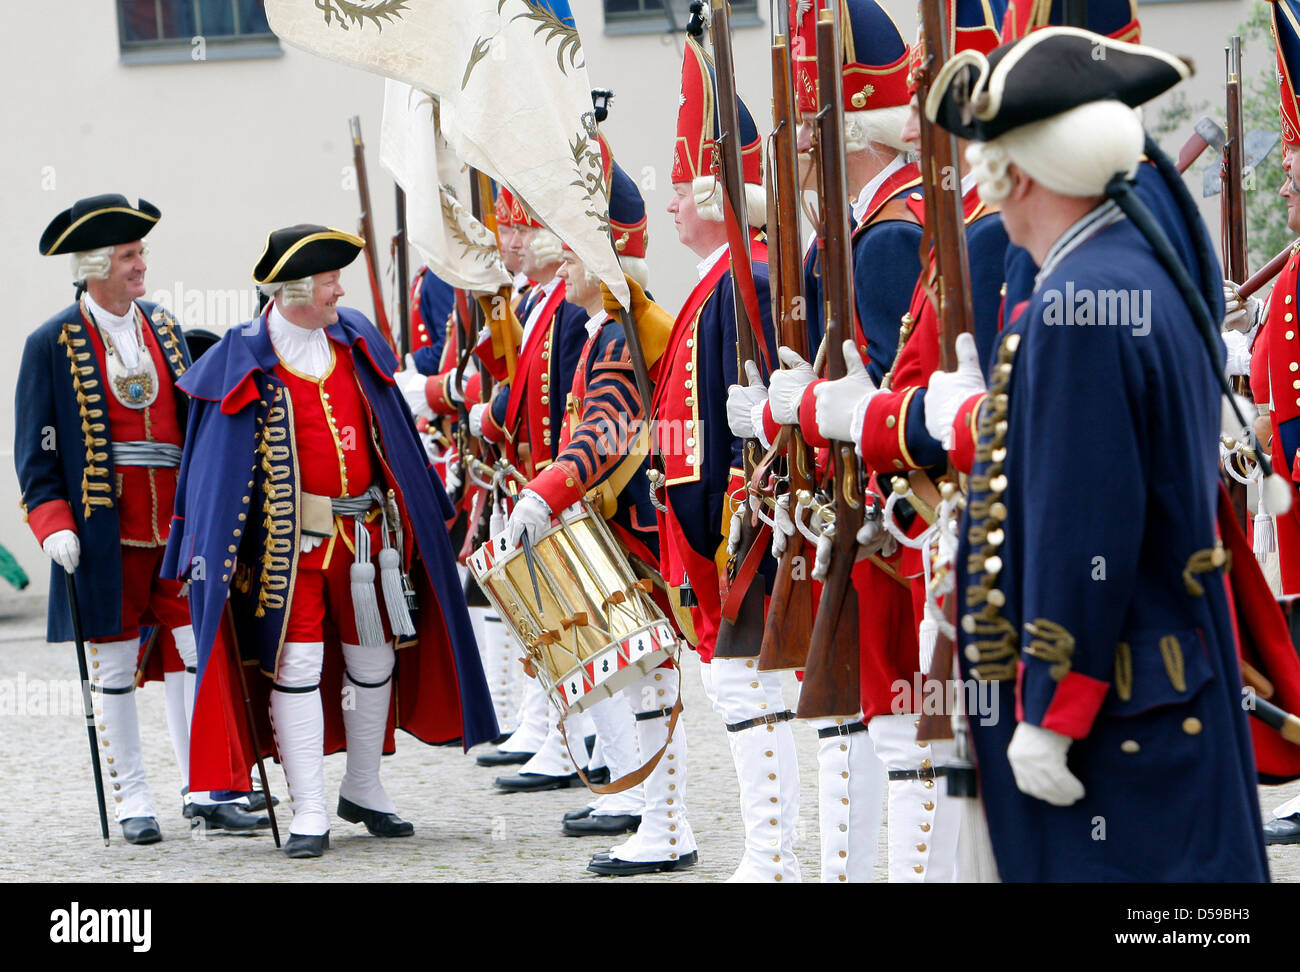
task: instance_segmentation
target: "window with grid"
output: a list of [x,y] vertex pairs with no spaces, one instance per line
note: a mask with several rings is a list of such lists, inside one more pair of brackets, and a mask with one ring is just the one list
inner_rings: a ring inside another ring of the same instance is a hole
[[203,59],[216,59],[275,55],[280,53],[278,41],[267,23],[263,0],[117,0],[120,47],[124,61],[137,63],[195,59],[196,39],[202,38]]
[[[689,17],[689,0],[603,0],[606,33],[677,31],[683,30]],[[757,0],[732,0],[731,5],[733,26],[751,26],[759,23]]]

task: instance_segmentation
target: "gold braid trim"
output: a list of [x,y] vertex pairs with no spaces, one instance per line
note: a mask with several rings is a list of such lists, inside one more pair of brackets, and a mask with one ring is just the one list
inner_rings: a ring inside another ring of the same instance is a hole
[[883,376],[880,386],[880,390],[888,390],[892,388],[892,379],[895,367],[905,345],[916,324],[916,320],[909,312],[904,314],[900,320],[899,336],[895,355],[889,371]]
[[1202,597],[1205,590],[1195,575],[1208,573],[1222,567],[1226,570],[1231,570],[1231,553],[1223,548],[1221,541],[1216,540],[1215,547],[1198,550],[1190,555],[1182,574],[1186,590],[1192,597]]
[[1027,654],[1051,664],[1050,675],[1058,683],[1068,674],[1075,645],[1075,639],[1064,627],[1047,619],[1039,618],[1032,622],[1026,622],[1024,626],[1026,633],[1031,639],[1024,649]]
[[114,485],[110,480],[108,466],[108,437],[103,408],[95,407],[101,400],[101,394],[89,390],[98,387],[93,365],[86,363],[92,356],[90,352],[77,350],[87,345],[86,339],[74,336],[83,332],[83,326],[77,323],[64,323],[57,343],[64,346],[69,362],[69,369],[79,409],[85,452],[81,491],[83,518],[88,522],[95,508],[113,508]]
[[180,342],[184,339],[178,335],[176,321],[167,310],[160,306],[155,308],[151,319],[156,328],[166,334],[163,343],[173,375],[178,378],[185,373],[187,369],[180,351]]
[[1121,642],[1117,645],[1115,658],[1114,679],[1117,696],[1120,701],[1128,702],[1132,697],[1133,679],[1131,650],[1128,643]]
[[285,604],[284,592],[289,589],[289,574],[293,563],[292,556],[295,508],[291,478],[292,453],[287,445],[279,444],[287,440],[287,429],[281,426],[287,419],[287,409],[277,404],[270,408],[260,436],[257,449],[260,467],[264,474],[261,486],[264,497],[262,505],[263,523],[267,536],[260,564],[258,605],[253,616],[263,618],[268,608],[282,610]]
[[1159,647],[1168,677],[1172,686],[1180,693],[1186,692],[1187,688],[1184,660],[1180,644],[1176,636],[1168,635],[1161,638],[1159,642]]

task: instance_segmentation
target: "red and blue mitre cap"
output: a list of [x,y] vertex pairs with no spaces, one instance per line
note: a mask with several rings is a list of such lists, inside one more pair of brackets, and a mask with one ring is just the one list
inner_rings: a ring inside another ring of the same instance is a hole
[[[909,48],[890,15],[874,0],[839,0],[843,62],[843,106],[846,111],[864,111],[906,105],[910,97],[907,87]],[[819,11],[828,8],[831,0],[801,0],[790,8],[790,37],[797,105],[800,112],[813,113],[818,108],[816,44],[816,25]]]
[[[1137,11],[1137,0],[1087,0],[1083,29],[1124,42],[1138,44],[1141,40],[1140,27]],[[1065,0],[1007,0],[1006,12],[1002,22],[1001,43],[1007,43],[1019,39],[1032,31],[1051,26],[1065,26]]]
[[[949,31],[947,46],[949,59],[962,51],[974,51],[987,55],[1001,43],[1000,32],[1006,8],[1006,0],[945,0],[943,16]],[[911,62],[907,80],[909,97],[916,92],[913,74],[920,66],[923,52],[920,45],[914,44],[911,51]],[[940,67],[936,63],[934,71]]]
[[637,185],[621,166],[614,162],[612,166],[612,175],[609,185],[609,215],[614,247],[620,257],[645,258],[648,242],[646,205]]
[[[713,151],[719,128],[715,103],[714,64],[692,36],[686,39],[671,181],[675,184],[717,174]],[[742,100],[737,96],[737,107],[741,137],[743,176],[746,183],[762,185],[762,143],[757,127],[752,116]]]
[[1276,0],[1271,4],[1272,27],[1276,44],[1278,77],[1280,96],[1281,135],[1284,145],[1292,149],[1300,148],[1300,105],[1297,100],[1295,81],[1300,70],[1300,0]]

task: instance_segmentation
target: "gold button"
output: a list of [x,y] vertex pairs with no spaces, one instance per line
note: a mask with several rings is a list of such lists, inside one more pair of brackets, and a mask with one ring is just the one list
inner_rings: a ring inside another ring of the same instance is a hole
[[924,787],[928,789],[933,789],[934,785],[934,779],[927,779],[923,781]]
[[757,688],[759,687],[759,683],[757,681],[753,681],[750,683],[752,688]]
[[778,882],[782,880],[782,876],[781,874],[777,874],[774,876],[774,880]]
[[848,805],[850,800],[846,797],[841,799],[841,801],[843,805]]
[[848,771],[842,771],[841,775],[843,779],[848,779],[850,775]]
[[772,818],[769,822],[771,826],[775,826],[778,824],[778,820],[776,818]]
[[891,415],[886,418],[885,423],[886,427],[891,429],[895,427],[897,423],[896,416]]
[[922,832],[929,832],[932,826],[928,822],[920,824],[920,828]]
[[924,872],[924,867],[918,864],[914,866],[915,873],[920,874]]
[[233,553],[237,552],[237,546],[233,545],[228,545],[228,552]]
[[904,468],[904,463],[898,459],[893,459],[893,467],[900,470]]
[[544,416],[541,421],[543,426],[550,426],[550,420],[549,416]]
[[1294,362],[1289,363],[1289,371],[1295,372],[1300,369],[1300,363]]
[[549,395],[541,395],[541,404],[549,404]]
[[848,748],[847,745],[842,743],[841,745],[840,743],[840,748],[841,752],[845,752]]
[[1134,754],[1140,751],[1140,744],[1134,740],[1126,740],[1122,742],[1120,747],[1122,752],[1129,754]]
[[693,381],[689,379],[684,382],[684,387],[689,390],[693,388]]
[[852,95],[851,99],[850,99],[852,106],[860,110],[865,107],[867,100],[866,94],[862,91],[858,91]]
[[567,477],[565,481],[566,487],[571,488],[574,486],[574,481],[572,477]]
[[685,343],[687,348],[693,348],[695,344],[693,338],[688,338]]
[[1292,313],[1289,312],[1284,315],[1284,321],[1289,322],[1293,320],[1294,316]]
[[1189,735],[1195,735],[1200,733],[1203,729],[1203,725],[1201,721],[1193,716],[1185,719],[1182,725],[1183,731]]
[[846,882],[847,880],[846,875],[842,874],[838,876],[838,880],[842,882]]
[[765,757],[770,758],[774,756],[773,751],[769,750],[765,752]]
[[928,846],[924,843],[919,843],[915,846],[919,852],[925,852]]
[[931,761],[927,759],[923,759],[919,768],[924,769],[929,769],[931,766]]
[[776,780],[777,776],[773,773],[768,775],[769,780]]
[[769,798],[771,803],[775,803],[774,804],[779,802],[779,798],[774,796]]
[[927,801],[923,804],[923,808],[927,811],[933,811],[935,806],[934,801]]

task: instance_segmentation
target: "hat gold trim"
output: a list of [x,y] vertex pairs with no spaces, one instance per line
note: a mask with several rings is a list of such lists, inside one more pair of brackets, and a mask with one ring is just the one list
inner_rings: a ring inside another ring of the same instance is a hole
[[76,228],[92,218],[112,213],[125,213],[144,219],[152,223],[156,223],[160,217],[151,216],[143,211],[129,207],[108,207],[87,213],[71,223],[50,246],[46,251],[47,255],[57,250],[60,245]]
[[[285,252],[264,278],[260,279],[254,276],[254,282],[258,284],[273,282],[275,277],[291,257],[306,244],[322,240],[337,240],[349,243],[360,248],[366,247],[366,241],[361,237],[338,230],[330,230],[326,232],[313,233],[303,237],[287,248]],[[267,248],[269,248],[271,234],[268,233]]]

